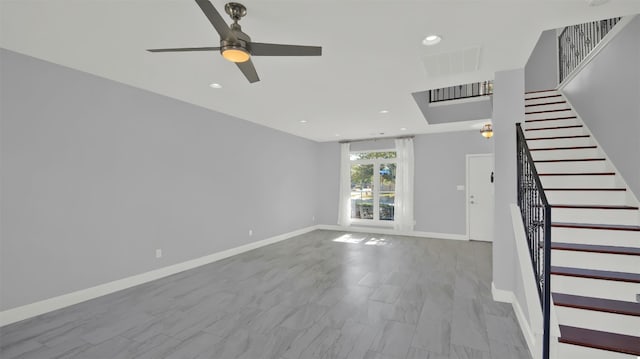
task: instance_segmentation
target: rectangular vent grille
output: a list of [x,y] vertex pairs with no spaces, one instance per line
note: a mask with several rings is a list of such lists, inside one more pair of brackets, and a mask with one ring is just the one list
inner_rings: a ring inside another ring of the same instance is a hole
[[439,77],[462,73],[473,72],[479,70],[480,66],[480,61],[481,47],[473,47],[456,51],[450,52],[427,56],[423,58],[424,67],[428,76],[433,77]]

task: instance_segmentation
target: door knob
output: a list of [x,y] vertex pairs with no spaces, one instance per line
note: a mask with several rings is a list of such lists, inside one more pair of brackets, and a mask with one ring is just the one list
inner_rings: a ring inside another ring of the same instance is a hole
[[469,202],[472,204],[476,203],[472,200],[472,201]]

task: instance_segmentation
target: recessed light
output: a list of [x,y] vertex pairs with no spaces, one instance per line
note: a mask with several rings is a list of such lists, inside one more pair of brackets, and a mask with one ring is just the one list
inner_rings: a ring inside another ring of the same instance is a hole
[[306,120],[300,120],[299,122],[303,124],[309,122]]
[[339,137],[342,135],[338,134],[335,134],[335,137]]
[[222,85],[218,83],[213,83],[209,85],[211,88],[218,89],[222,88]]
[[404,127],[403,127],[399,129],[402,131],[406,131],[408,129]]
[[442,39],[439,35],[437,35],[433,34],[428,36],[423,39],[422,44],[426,46],[430,46],[438,44]]
[[383,109],[384,110],[380,110],[379,113],[382,114],[388,114],[389,112],[389,110]]

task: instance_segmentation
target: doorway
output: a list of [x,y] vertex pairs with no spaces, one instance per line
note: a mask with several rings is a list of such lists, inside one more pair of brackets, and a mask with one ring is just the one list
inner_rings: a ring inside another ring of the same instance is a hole
[[467,210],[467,231],[470,240],[474,240],[492,242],[494,233],[494,158],[493,154],[471,154],[466,156],[466,164],[467,182],[466,186],[467,202],[466,206]]

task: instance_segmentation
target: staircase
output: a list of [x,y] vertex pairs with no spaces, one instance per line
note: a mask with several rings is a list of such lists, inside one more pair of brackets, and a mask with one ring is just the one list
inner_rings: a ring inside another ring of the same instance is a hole
[[[640,285],[640,212],[637,201],[611,163],[606,157],[587,128],[557,90],[529,92],[525,96],[526,120],[522,127],[544,190],[551,207],[552,230],[551,290],[560,329],[557,348],[557,358],[604,359],[637,359],[640,355]],[[640,154],[628,154],[640,158]]]

